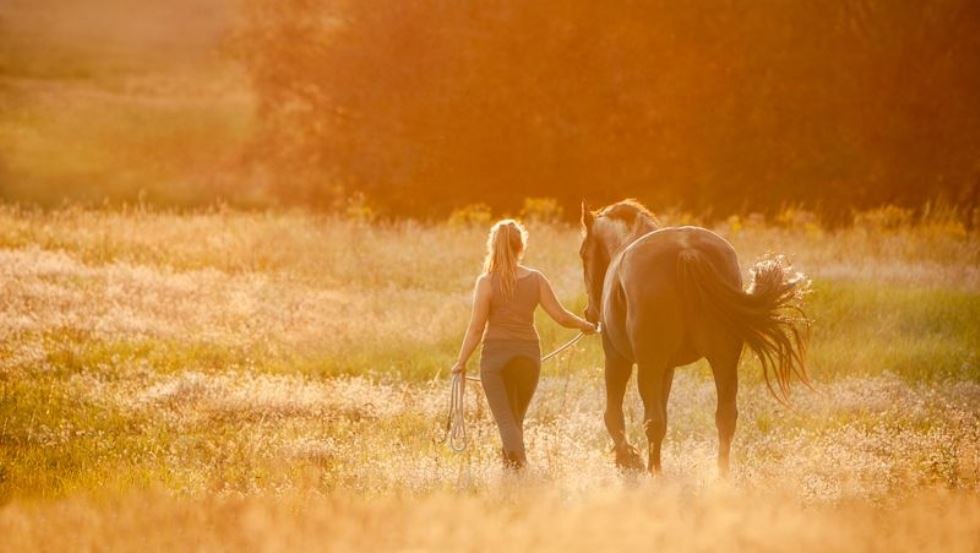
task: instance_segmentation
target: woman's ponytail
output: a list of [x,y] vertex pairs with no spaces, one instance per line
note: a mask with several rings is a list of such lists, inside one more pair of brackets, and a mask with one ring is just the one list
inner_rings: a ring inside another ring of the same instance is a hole
[[512,219],[505,219],[494,224],[490,231],[487,242],[487,251],[484,263],[484,271],[498,282],[499,286],[505,297],[511,297],[516,287],[518,265],[526,245],[527,231],[520,223]]

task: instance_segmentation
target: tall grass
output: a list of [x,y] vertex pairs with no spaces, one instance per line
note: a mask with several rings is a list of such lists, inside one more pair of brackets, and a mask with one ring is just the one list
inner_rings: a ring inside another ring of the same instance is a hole
[[[687,550],[730,546],[781,550],[790,539],[804,549],[910,549],[928,546],[968,550],[980,483],[980,377],[976,362],[980,313],[976,235],[906,226],[873,232],[862,226],[834,231],[783,225],[721,225],[747,266],[767,249],[789,254],[816,282],[807,308],[815,321],[810,357],[816,390],[796,389],[792,408],[780,406],[766,395],[755,360],[744,357],[732,482],[715,481],[714,385],[704,364],[680,370],[672,393],[664,479],[624,478],[613,469],[602,424],[601,351],[591,339],[547,366],[530,414],[527,433],[532,472],[512,483],[498,469],[496,430],[476,387],[467,389],[471,446],[460,456],[433,442],[445,411],[445,371],[462,335],[486,229],[470,224],[383,223],[289,212],[245,213],[221,210],[186,214],[144,210],[32,210],[0,208],[0,499],[0,549],[60,549],[101,543],[111,548],[285,548],[320,543],[339,548],[488,549],[508,535],[515,547],[581,549],[651,543]],[[575,227],[534,223],[527,262],[549,274],[565,303],[580,311],[584,301]],[[640,403],[631,388],[626,401],[631,441],[643,444]],[[569,335],[542,317],[538,322],[546,350]]]

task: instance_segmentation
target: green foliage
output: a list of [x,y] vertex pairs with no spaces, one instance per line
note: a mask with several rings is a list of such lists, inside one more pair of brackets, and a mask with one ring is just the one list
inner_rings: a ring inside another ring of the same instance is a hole
[[882,207],[858,213],[854,217],[854,225],[858,227],[865,228],[872,231],[879,231],[896,230],[908,226],[912,223],[914,214],[913,210],[891,205],[887,205]]
[[534,222],[547,224],[561,222],[564,218],[564,210],[555,198],[525,198],[520,214],[521,219],[528,222]]
[[490,207],[484,203],[474,203],[458,208],[452,211],[447,221],[450,226],[473,226],[485,228],[489,226],[492,220],[492,212]]

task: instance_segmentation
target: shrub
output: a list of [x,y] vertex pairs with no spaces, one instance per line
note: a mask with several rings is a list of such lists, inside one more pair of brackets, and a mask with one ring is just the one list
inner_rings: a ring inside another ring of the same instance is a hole
[[556,199],[547,197],[539,198],[525,198],[522,208],[520,212],[520,216],[525,222],[554,223],[562,220],[563,216],[563,210]]
[[871,231],[881,232],[884,231],[892,231],[911,226],[913,219],[913,210],[892,205],[886,205],[881,207],[857,213],[854,216],[854,226]]
[[492,212],[489,206],[483,203],[470,204],[456,209],[450,214],[447,223],[452,226],[486,226],[490,224],[492,217]]

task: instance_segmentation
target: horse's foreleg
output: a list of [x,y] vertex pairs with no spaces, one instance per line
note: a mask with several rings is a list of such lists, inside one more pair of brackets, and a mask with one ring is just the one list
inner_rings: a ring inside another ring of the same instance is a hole
[[738,383],[737,367],[742,347],[740,342],[737,347],[733,346],[728,351],[709,357],[709,361],[714,377],[718,399],[715,417],[719,437],[718,464],[720,474],[724,477],[728,475],[730,466],[729,459],[731,445],[735,430],[738,413],[736,400]]
[[664,373],[663,404],[664,402],[665,414],[669,402],[669,398],[675,371],[675,367],[669,367]]
[[625,423],[623,409],[623,402],[626,389],[632,370],[632,363],[607,353],[605,365],[606,405],[604,420],[608,432],[613,440],[616,457],[616,462],[619,467],[633,469],[642,468],[642,464],[634,448],[628,443],[625,433]]
[[673,372],[661,363],[652,364],[640,362],[638,369],[638,389],[645,408],[644,427],[649,446],[649,455],[648,470],[655,474],[661,472],[661,453],[662,443],[666,432],[667,414],[666,410],[667,402],[667,372]]

